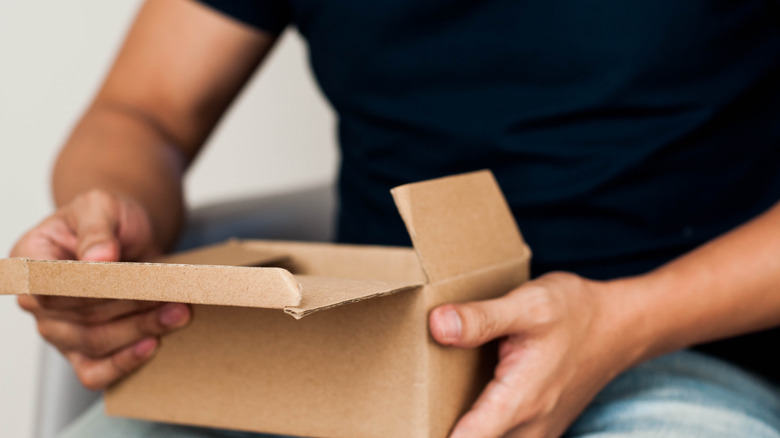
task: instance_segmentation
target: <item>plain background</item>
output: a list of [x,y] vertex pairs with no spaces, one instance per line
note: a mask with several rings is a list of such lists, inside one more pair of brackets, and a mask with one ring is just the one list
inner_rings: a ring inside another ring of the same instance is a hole
[[[0,249],[4,258],[20,234],[52,212],[48,185],[50,168],[57,150],[96,90],[141,0],[28,0],[0,2],[0,207]],[[246,90],[231,109],[188,176],[189,205],[196,206],[224,199],[280,191],[329,181],[334,177],[338,158],[335,144],[334,117],[319,93],[309,73],[304,45],[297,34],[288,32]],[[32,318],[18,310],[13,297],[0,297],[0,437],[32,437],[40,344]]]

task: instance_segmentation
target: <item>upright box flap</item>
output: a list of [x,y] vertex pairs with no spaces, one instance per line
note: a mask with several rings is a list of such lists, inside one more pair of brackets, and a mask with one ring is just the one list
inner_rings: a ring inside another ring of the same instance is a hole
[[264,268],[225,266],[210,266],[146,263],[127,263],[60,261],[42,261],[26,259],[0,259],[0,294],[21,294],[144,300],[270,308],[283,308],[300,304],[301,294],[299,283],[291,273],[281,268]]
[[489,170],[470,173],[400,186],[391,191],[430,282],[453,277],[485,267],[529,257],[530,251],[524,242],[515,221],[495,179]]

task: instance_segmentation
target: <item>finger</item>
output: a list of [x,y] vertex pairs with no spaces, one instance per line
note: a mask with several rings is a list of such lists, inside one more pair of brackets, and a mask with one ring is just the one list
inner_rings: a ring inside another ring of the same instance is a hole
[[513,315],[507,313],[503,299],[499,299],[461,304],[447,304],[434,309],[431,313],[429,322],[432,336],[441,344],[467,348],[476,347],[496,338],[506,335],[513,331]]
[[472,407],[456,424],[449,438],[491,438],[503,436],[517,421],[514,417],[522,396],[519,392],[519,385],[512,380],[516,378],[513,373],[500,377],[496,377],[488,384]]
[[99,191],[92,191],[78,197],[63,213],[66,222],[78,237],[78,244],[76,253],[78,260],[89,261],[118,261],[120,257],[120,247],[117,235],[119,208],[117,201],[109,194]]
[[47,302],[33,309],[22,307],[35,314],[37,318],[46,319],[55,319],[85,324],[95,324],[104,323],[134,314],[154,309],[163,305],[161,302],[149,301],[123,300],[77,299],[63,297],[48,297]]
[[64,354],[71,363],[82,384],[90,390],[101,390],[116,382],[136,369],[152,357],[159,345],[159,341],[155,338],[145,338],[125,348],[106,358],[96,359],[90,358],[77,352],[68,352]]
[[442,344],[465,348],[472,348],[498,338],[512,334],[520,336],[547,326],[556,319],[559,312],[556,303],[547,288],[539,285],[529,284],[521,287],[500,298],[459,304],[445,304],[434,309],[429,316],[430,331],[435,340]]
[[58,311],[73,310],[83,308],[99,306],[109,302],[117,301],[118,300],[94,298],[82,298],[59,296],[35,295],[36,296],[26,295],[18,297],[19,303],[23,309],[37,314],[46,311]]
[[187,305],[175,303],[170,303],[154,310],[136,314],[103,324],[93,325],[87,325],[55,319],[38,319],[38,330],[44,338],[62,350],[67,351],[75,351],[91,358],[101,358],[120,350],[145,338],[158,336],[186,325],[190,318],[190,310]]
[[54,217],[50,217],[42,222],[23,236],[15,245],[12,249],[10,255],[12,257],[24,257],[39,260],[51,260],[74,259],[78,242],[75,234],[60,218]]

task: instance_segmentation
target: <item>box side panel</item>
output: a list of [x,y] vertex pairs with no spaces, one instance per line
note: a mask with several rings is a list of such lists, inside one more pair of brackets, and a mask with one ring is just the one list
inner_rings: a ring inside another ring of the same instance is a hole
[[385,281],[390,282],[409,282],[424,283],[425,277],[416,254],[412,248],[314,243],[246,240],[241,243],[249,248],[268,253],[284,253],[290,256],[288,260],[280,262],[276,265],[289,270],[295,274]]
[[277,311],[258,309],[198,306],[191,326],[164,339],[162,348],[152,362],[109,391],[106,397],[108,414],[162,421],[303,436],[332,437],[424,437],[427,431],[425,401],[427,394],[426,344],[419,337],[425,330],[424,294],[419,289],[322,312],[297,321]]
[[[440,346],[428,335],[429,373],[431,383],[429,397],[430,437],[446,437],[457,419],[467,411],[492,376],[497,358],[497,346],[494,342],[478,349],[462,349]],[[428,311],[441,304],[495,298],[505,294],[529,278],[528,262],[515,262],[497,266],[449,281],[435,283],[427,286]]]

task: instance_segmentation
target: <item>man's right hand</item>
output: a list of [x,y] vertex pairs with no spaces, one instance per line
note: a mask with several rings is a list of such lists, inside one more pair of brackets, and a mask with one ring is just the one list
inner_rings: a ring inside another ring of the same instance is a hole
[[[36,318],[39,332],[69,360],[82,383],[89,389],[97,390],[105,388],[136,369],[151,357],[159,345],[159,336],[187,325],[191,315],[191,309],[185,304],[138,301],[77,298],[46,296],[20,296],[18,300],[20,306]],[[77,197],[23,236],[12,249],[11,256],[35,259],[97,261],[132,261],[149,259],[161,253],[154,242],[150,218],[143,208],[132,200],[100,191],[92,191]]]

